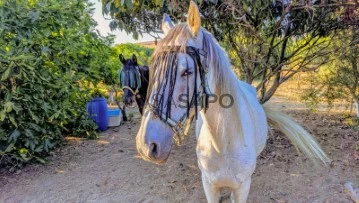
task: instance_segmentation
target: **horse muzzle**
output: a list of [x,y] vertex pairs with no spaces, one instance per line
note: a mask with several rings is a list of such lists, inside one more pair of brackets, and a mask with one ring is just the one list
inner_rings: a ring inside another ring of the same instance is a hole
[[158,145],[157,147],[156,144],[151,144],[148,148],[144,150],[142,149],[138,149],[139,154],[140,152],[141,157],[143,160],[158,164],[164,164],[167,160],[170,154],[170,153],[163,154],[159,153]]
[[135,101],[134,97],[128,97],[124,99],[124,104],[127,106],[125,107],[134,108],[135,106]]
[[[160,120],[150,120],[143,118],[142,122],[143,126],[147,127],[140,128],[136,137],[136,143],[137,149],[142,158],[145,160],[159,164],[166,162],[171,152],[173,141],[173,131],[168,126],[163,124]],[[149,116],[145,114],[144,117]],[[149,125],[152,128],[148,128]]]

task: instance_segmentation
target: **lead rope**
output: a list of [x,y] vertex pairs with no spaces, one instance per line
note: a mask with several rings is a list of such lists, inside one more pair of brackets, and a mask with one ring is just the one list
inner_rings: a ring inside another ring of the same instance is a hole
[[131,90],[133,89],[127,86],[123,86],[122,89],[127,89],[132,92],[132,94],[136,96],[137,93],[139,93],[139,88],[137,87],[135,91]]

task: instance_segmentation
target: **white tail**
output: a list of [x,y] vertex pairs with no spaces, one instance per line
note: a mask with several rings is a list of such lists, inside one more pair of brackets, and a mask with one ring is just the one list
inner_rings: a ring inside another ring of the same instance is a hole
[[292,143],[296,148],[298,150],[302,152],[306,156],[315,162],[315,164],[318,159],[325,164],[329,162],[330,160],[313,137],[299,124],[296,122],[289,116],[283,113],[276,111],[265,106],[263,106],[265,112],[266,112],[268,123],[270,124],[282,132]]

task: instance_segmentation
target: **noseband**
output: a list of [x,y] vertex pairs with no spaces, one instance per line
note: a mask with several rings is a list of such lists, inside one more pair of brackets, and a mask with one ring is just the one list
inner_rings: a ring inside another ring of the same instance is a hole
[[[155,116],[159,118],[164,122],[171,127],[175,134],[175,139],[178,145],[182,145],[185,138],[188,134],[189,128],[195,116],[197,120],[197,115],[198,111],[208,108],[208,99],[210,95],[210,91],[207,83],[206,74],[208,71],[207,63],[205,61],[207,53],[197,48],[190,46],[185,46],[185,52],[181,51],[183,47],[179,46],[167,46],[162,48],[160,54],[168,54],[172,53],[174,54],[183,53],[188,55],[192,58],[195,63],[195,70],[194,72],[195,76],[194,93],[189,103],[189,95],[187,95],[187,112],[179,120],[175,120],[170,117],[170,112],[163,113],[161,107],[158,103],[151,103],[149,100],[147,107]],[[200,76],[201,84],[197,89],[197,77]],[[197,96],[200,100],[200,109],[198,107],[198,101]],[[155,80],[158,78],[154,77],[150,80]],[[203,60],[200,59],[202,55]],[[155,66],[151,68],[154,70]],[[197,70],[199,74],[197,74]]]

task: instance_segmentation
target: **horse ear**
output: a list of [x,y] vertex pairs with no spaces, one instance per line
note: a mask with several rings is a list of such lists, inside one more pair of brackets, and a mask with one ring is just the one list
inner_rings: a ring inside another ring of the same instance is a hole
[[132,59],[133,63],[137,64],[137,58],[135,54],[133,54]]
[[195,2],[191,1],[190,0],[190,4],[188,12],[187,23],[189,27],[193,37],[197,37],[198,34],[200,29],[201,23],[200,15],[198,6],[197,6]]
[[126,61],[122,54],[119,54],[119,59],[124,65]]
[[167,35],[167,34],[174,26],[172,21],[170,17],[165,13],[164,13],[161,27],[163,32],[164,32],[165,35]]

